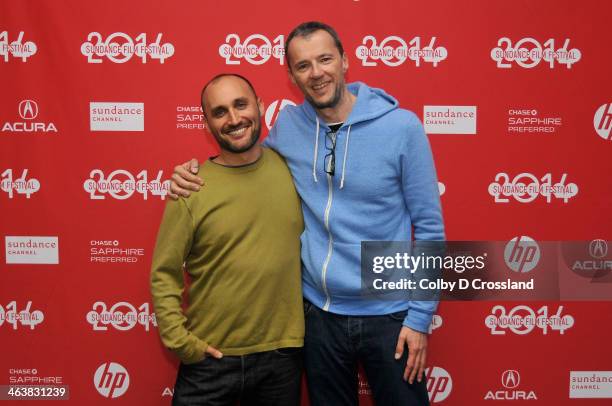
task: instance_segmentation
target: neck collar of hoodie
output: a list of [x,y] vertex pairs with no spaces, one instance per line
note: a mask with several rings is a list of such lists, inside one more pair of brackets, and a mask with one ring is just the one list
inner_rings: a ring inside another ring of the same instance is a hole
[[[378,88],[372,88],[361,82],[354,82],[347,85],[348,91],[356,96],[356,100],[348,117],[344,122],[343,127],[377,118],[399,107],[398,101],[383,90]],[[305,100],[301,107],[309,121],[315,123],[318,121],[320,126],[329,130],[328,124],[318,115],[316,110],[309,101]]]

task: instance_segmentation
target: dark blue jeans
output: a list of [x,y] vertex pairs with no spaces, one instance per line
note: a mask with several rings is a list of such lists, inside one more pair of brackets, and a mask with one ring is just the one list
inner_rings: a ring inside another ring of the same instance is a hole
[[300,405],[301,373],[303,364],[301,348],[280,348],[282,349],[239,356],[225,356],[220,359],[208,357],[198,363],[186,365],[181,363],[179,369],[172,402],[172,406],[210,406],[233,405],[240,401],[241,406],[259,405],[264,406],[296,406]]
[[429,402],[425,378],[420,383],[415,380],[412,385],[402,379],[408,356],[407,347],[399,360],[394,360],[395,349],[406,311],[380,316],[344,316],[323,311],[305,300],[305,309],[306,329],[304,351],[304,360],[311,406],[358,406],[358,381],[357,374],[358,362],[362,362],[376,405],[381,406],[396,406],[429,405]]

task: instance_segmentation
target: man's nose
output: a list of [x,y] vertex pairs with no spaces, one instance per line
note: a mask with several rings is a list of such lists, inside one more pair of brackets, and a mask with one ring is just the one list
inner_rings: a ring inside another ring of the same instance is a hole
[[316,78],[320,77],[323,73],[323,71],[318,63],[314,63],[312,66],[311,72],[310,73],[312,78]]
[[235,125],[239,123],[240,121],[240,116],[237,110],[233,109],[230,109],[229,111],[229,115],[230,123],[233,125]]

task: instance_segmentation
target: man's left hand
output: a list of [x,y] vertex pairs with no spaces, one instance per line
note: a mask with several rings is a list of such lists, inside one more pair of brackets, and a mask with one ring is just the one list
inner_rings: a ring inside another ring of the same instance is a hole
[[420,383],[423,376],[426,363],[427,347],[427,335],[423,333],[414,330],[408,327],[403,326],[400,332],[396,346],[395,359],[400,359],[403,353],[405,344],[408,346],[408,355],[407,364],[404,373],[403,378],[411,384],[414,382],[415,376]]

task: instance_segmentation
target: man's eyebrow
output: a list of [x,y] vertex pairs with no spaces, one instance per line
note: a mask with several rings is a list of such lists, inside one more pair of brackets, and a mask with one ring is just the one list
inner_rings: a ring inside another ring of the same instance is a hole
[[226,109],[226,107],[222,106],[216,106],[210,109],[213,114],[217,112],[225,111]]
[[[331,52],[324,52],[326,53],[322,53],[316,56],[315,59],[319,59],[323,57],[332,57],[335,55]],[[298,65],[302,63],[308,62],[308,59],[302,59],[297,61],[292,65]]]
[[[232,105],[234,105],[238,103],[248,103],[249,100],[248,97],[238,97],[232,101]],[[214,115],[214,113],[224,111],[228,109],[224,106],[223,105],[219,106],[212,106],[211,111]]]

